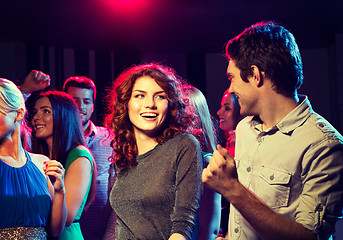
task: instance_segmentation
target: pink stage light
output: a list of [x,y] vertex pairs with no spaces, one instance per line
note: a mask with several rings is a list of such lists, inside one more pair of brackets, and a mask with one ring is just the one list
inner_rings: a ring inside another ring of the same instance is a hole
[[144,12],[144,11],[148,9],[151,2],[150,0],[101,0],[105,6],[106,7],[115,12],[118,14],[126,15],[127,14],[140,14]]

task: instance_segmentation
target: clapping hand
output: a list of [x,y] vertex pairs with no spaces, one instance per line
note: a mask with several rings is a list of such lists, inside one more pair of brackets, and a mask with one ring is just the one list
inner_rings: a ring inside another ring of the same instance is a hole
[[213,153],[213,157],[210,160],[210,162],[207,167],[203,170],[202,177],[202,181],[206,184],[211,188],[220,193],[223,194],[228,191],[232,190],[235,184],[238,183],[238,179],[236,167],[234,159],[230,155],[226,149],[218,145],[218,150]]

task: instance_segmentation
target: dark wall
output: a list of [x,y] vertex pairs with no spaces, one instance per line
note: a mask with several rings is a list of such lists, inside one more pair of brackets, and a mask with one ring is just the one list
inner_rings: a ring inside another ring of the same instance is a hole
[[[208,104],[213,115],[218,111],[223,92],[230,86],[226,76],[227,61],[222,53],[206,52],[164,53],[154,53],[102,51],[74,49],[66,49],[55,47],[40,46],[26,43],[1,43],[0,48],[1,53],[0,60],[0,76],[11,79],[20,84],[31,69],[40,70],[50,75],[52,80],[51,89],[62,90],[63,84],[66,78],[73,75],[84,75],[94,80],[98,91],[95,111],[92,120],[98,124],[102,124],[106,111],[106,104],[104,100],[107,94],[107,88],[111,86],[112,81],[126,68],[133,65],[153,61],[162,63],[174,68],[179,75],[201,90],[207,98]],[[308,95],[314,109],[332,123],[342,133],[342,105],[343,87],[341,83],[343,79],[343,71],[340,66],[343,56],[341,48],[343,38],[339,34],[335,43],[326,47],[313,49],[301,49],[304,67],[304,82],[298,93]]]

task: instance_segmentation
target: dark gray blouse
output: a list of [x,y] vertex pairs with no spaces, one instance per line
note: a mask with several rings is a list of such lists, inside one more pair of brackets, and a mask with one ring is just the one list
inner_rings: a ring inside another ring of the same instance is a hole
[[144,154],[137,156],[138,165],[124,173],[117,173],[117,178],[110,196],[110,203],[117,215],[116,238],[120,240],[136,239],[149,240],[168,239],[172,233],[179,233],[189,239],[192,231],[199,206],[202,186],[201,178],[202,168],[202,155],[199,143],[193,135],[189,134],[179,134],[174,138],[167,141],[166,143],[157,145],[155,148]]

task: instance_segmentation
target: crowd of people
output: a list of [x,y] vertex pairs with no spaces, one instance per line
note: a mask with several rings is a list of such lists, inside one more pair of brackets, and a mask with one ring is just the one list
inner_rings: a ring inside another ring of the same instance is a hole
[[[118,76],[110,88],[107,100],[108,112],[103,126],[96,126],[91,120],[97,91],[93,80],[82,76],[72,76],[66,80],[61,91],[48,89],[51,80],[48,74],[33,69],[19,87],[9,80],[0,78],[0,224],[0,239],[28,239],[95,240],[99,239],[136,240],[166,239],[170,240],[271,239],[329,239],[334,233],[337,220],[342,216],[343,202],[343,137],[331,124],[313,110],[308,98],[297,93],[303,81],[303,68],[300,53],[292,33],[274,22],[259,22],[247,28],[240,34],[228,41],[226,46],[228,89],[217,89],[224,92],[218,113],[219,121],[211,114],[204,94],[179,76],[173,68],[154,62],[129,67]],[[224,132],[225,140],[220,139],[219,131]],[[33,106],[25,102],[29,97]]]

